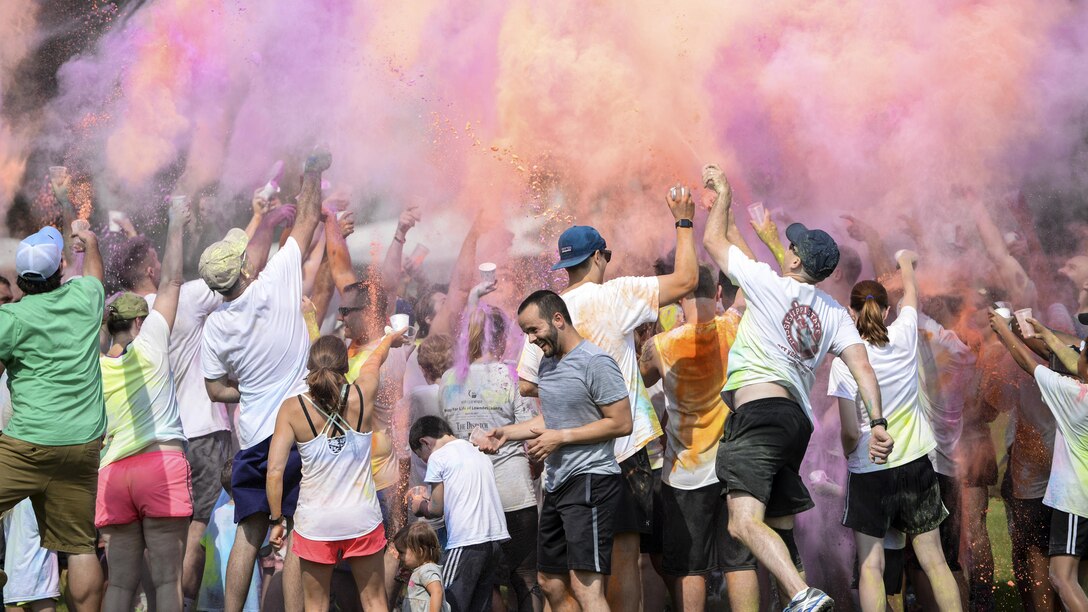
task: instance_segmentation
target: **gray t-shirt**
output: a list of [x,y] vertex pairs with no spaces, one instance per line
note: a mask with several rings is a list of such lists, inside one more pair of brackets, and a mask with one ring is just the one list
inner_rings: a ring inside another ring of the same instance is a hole
[[[441,580],[441,568],[433,563],[425,563],[414,570],[410,577],[405,598],[401,608],[401,612],[428,612],[430,608],[430,595],[425,586],[433,582]],[[444,600],[442,607],[443,612],[447,612],[451,609],[449,602]]]
[[[627,386],[616,361],[598,347],[584,340],[560,360],[553,357],[543,359],[539,369],[539,394],[542,414],[547,428],[556,430],[576,428],[601,419],[603,414],[599,407],[614,403],[628,396]],[[555,491],[571,477],[583,474],[620,474],[620,469],[615,457],[613,440],[595,443],[563,446],[545,460],[545,489],[549,492]]]
[[[503,362],[470,364],[463,380],[459,380],[460,374],[456,368],[446,371],[439,384],[439,403],[444,416],[459,439],[468,440],[475,426],[485,431],[502,426],[530,420],[535,416],[534,401],[520,396],[513,368]],[[529,463],[522,441],[505,443],[491,458],[504,512],[510,512],[537,505]]]

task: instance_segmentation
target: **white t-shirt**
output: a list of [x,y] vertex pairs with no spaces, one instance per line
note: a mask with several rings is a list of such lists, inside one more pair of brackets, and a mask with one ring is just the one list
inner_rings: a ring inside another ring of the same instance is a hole
[[508,540],[509,536],[491,460],[469,442],[458,439],[446,443],[429,456],[426,483],[444,483],[443,515],[448,533],[447,550],[492,541],[499,542]]
[[937,444],[931,457],[936,472],[949,477],[956,477],[955,453],[962,431],[963,423],[962,419],[967,390],[975,371],[975,355],[956,333],[943,327],[923,313],[919,313],[920,342],[919,347],[919,372],[922,382],[923,404]]
[[[562,297],[568,309],[575,327],[581,336],[613,357],[619,366],[628,388],[633,420],[632,434],[615,439],[616,461],[622,462],[662,434],[660,422],[654,410],[640,373],[634,342],[634,331],[640,325],[658,320],[659,282],[656,277],[623,277],[611,280],[603,284],[585,283],[563,293]],[[533,383],[539,382],[538,372],[543,353],[536,345],[526,342],[518,366],[518,377]]]
[[830,296],[815,286],[779,276],[767,264],[752,260],[734,245],[729,248],[729,278],[743,290],[747,306],[728,357],[728,379],[723,391],[732,391],[757,383],[777,383],[788,389],[814,423],[809,394],[815,378],[815,370],[828,352],[837,355],[850,346],[862,341],[847,311]]
[[1050,475],[1043,501],[1047,506],[1088,519],[1088,387],[1069,377],[1061,375],[1040,364],[1035,368],[1034,375],[1045,402],[1052,412],[1057,423],[1057,431]]
[[310,340],[301,311],[302,287],[301,255],[299,245],[290,237],[282,248],[272,256],[258,278],[237,299],[225,303],[208,316],[204,329],[201,364],[205,379],[217,379],[228,374],[238,382],[241,397],[238,433],[242,449],[250,448],[273,435],[278,410],[284,399],[307,391],[305,377]]
[[[223,304],[222,296],[210,290],[202,279],[185,282],[181,287],[175,320],[170,336],[169,359],[174,378],[177,398],[182,424],[186,437],[190,439],[220,431],[229,431],[230,424],[225,405],[218,402],[212,402],[208,396],[201,368],[201,347],[204,325],[209,314]],[[154,309],[156,294],[149,294],[145,296],[149,309]]]
[[[887,430],[896,445],[887,463],[878,465],[870,462],[867,448],[860,445],[848,458],[848,469],[854,473],[870,472],[901,466],[926,455],[935,448],[936,443],[921,400],[918,366],[918,316],[915,308],[907,307],[901,310],[895,322],[888,326],[889,341],[883,348],[866,343],[868,358],[879,384],[882,401],[882,416],[888,421]],[[854,401],[861,407],[857,384],[842,358],[836,358],[832,364],[828,395]]]

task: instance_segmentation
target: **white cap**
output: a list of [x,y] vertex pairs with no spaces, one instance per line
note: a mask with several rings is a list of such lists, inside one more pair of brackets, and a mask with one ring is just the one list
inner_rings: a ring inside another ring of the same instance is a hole
[[63,248],[63,239],[59,231],[51,226],[47,226],[27,237],[19,244],[16,255],[16,274],[25,279],[35,281],[45,280],[57,272],[61,263]]

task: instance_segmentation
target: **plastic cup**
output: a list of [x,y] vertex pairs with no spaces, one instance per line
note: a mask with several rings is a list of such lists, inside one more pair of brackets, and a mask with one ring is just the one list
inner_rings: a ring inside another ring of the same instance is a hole
[[487,437],[487,433],[483,429],[478,426],[474,426],[470,433],[469,438],[470,442],[478,447],[485,442]]
[[429,253],[429,248],[422,244],[417,244],[410,257],[411,266],[417,269],[421,266],[426,257]]
[[751,219],[759,223],[763,222],[765,215],[765,208],[763,202],[756,202],[748,206],[748,211]]
[[116,211],[110,210],[108,214],[109,225],[108,228],[110,232],[121,232],[122,228],[120,224],[127,216],[121,211]]
[[51,180],[60,182],[62,180],[67,176],[68,172],[67,168],[63,166],[52,166],[48,168],[49,175]]
[[260,199],[269,200],[278,190],[278,189],[274,182],[271,181],[258,190],[257,195]]
[[395,314],[389,318],[391,327],[395,332],[407,329],[409,326],[409,315],[401,313],[402,314]]
[[479,265],[478,269],[480,273],[480,277],[482,281],[490,283],[495,282],[496,278],[497,267],[496,263],[486,262]]
[[1021,335],[1025,338],[1032,338],[1036,336],[1033,326],[1026,320],[1032,316],[1032,310],[1029,308],[1017,310],[1013,313],[1017,321],[1021,331]]
[[997,307],[993,310],[1000,316],[1007,320],[1012,318],[1013,315],[1011,310],[1009,308],[1001,307]]
[[184,206],[188,199],[188,196],[182,195],[175,195],[170,198],[171,205],[177,207]]

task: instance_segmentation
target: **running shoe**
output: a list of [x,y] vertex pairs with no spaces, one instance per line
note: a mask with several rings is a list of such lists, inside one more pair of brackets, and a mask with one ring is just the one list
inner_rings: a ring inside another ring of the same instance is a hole
[[812,587],[810,587],[793,598],[784,610],[784,612],[828,612],[834,610],[834,601],[827,594],[820,590]]

